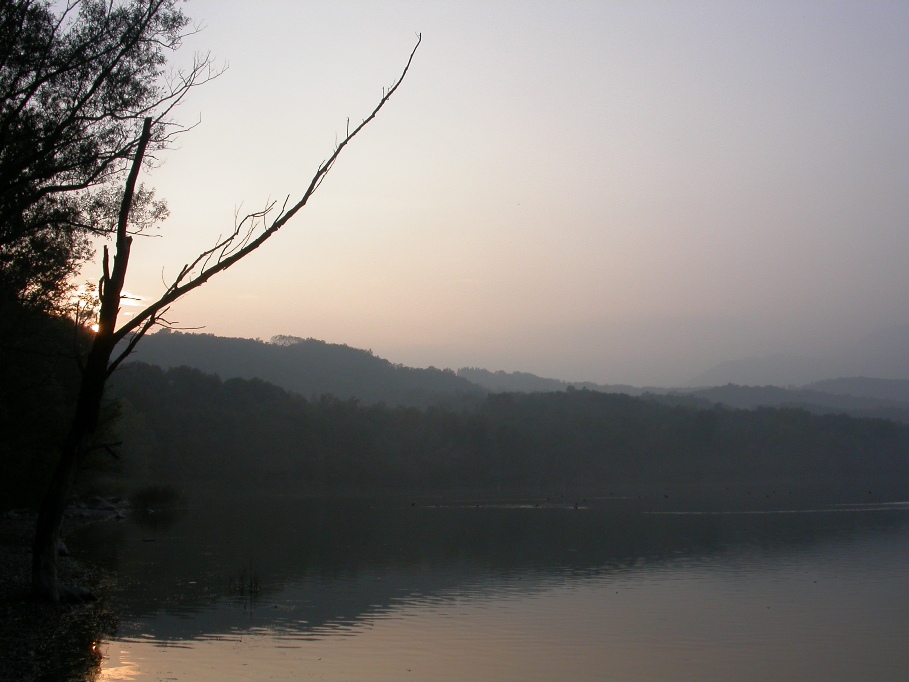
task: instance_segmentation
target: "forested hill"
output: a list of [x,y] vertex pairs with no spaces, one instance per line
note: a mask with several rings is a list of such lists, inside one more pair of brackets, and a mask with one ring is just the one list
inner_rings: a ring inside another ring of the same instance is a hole
[[222,380],[185,367],[168,370],[135,362],[113,376],[112,393],[121,403],[120,429],[125,443],[122,462],[138,477],[185,487],[223,485],[249,489],[259,487],[294,492],[519,492],[546,495],[551,492],[665,496],[721,494],[791,503],[799,496],[814,495],[868,501],[905,498],[909,490],[909,426],[883,420],[857,419],[842,415],[817,416],[797,409],[737,410],[672,403],[672,397],[638,397],[581,390],[559,392],[487,395],[471,410],[396,408],[325,397],[312,401],[259,380]]
[[270,343],[251,339],[218,337],[213,335],[162,331],[142,339],[131,359],[167,368],[189,366],[223,378],[261,379],[308,397],[330,394],[341,399],[354,398],[368,404],[383,402],[391,406],[409,406],[424,407],[442,402],[451,404],[483,397],[485,390],[449,370],[412,368],[394,364],[367,351],[317,340],[283,336],[274,338]]
[[598,384],[591,382],[571,382],[555,379],[541,377],[531,373],[519,372],[490,371],[482,368],[462,368],[457,371],[457,375],[466,379],[493,392],[541,392],[564,391],[569,388],[582,389],[611,393],[624,393],[630,395],[640,395],[648,391],[660,393],[660,389],[648,389],[622,384]]

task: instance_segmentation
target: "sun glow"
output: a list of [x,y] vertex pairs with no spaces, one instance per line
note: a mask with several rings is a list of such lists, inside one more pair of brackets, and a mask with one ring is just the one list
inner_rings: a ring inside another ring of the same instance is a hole
[[[100,309],[100,301],[97,296],[96,289],[91,285],[81,285],[74,290],[69,300],[74,309],[76,318],[83,324],[87,323],[89,319],[96,319]],[[141,295],[125,291],[121,293],[120,302],[121,308],[132,307],[142,307],[146,298]],[[95,322],[87,326],[94,333],[99,332],[99,324]],[[137,312],[121,310],[120,314],[124,317],[134,316]]]

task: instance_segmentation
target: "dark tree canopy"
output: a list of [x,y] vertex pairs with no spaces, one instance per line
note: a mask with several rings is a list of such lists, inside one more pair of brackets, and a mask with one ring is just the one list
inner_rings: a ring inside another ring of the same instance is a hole
[[[149,152],[163,148],[178,130],[167,118],[172,109],[193,86],[213,76],[209,56],[197,56],[187,71],[168,72],[167,60],[188,32],[189,21],[175,0],[71,0],[65,4],[41,0],[7,0],[0,4],[0,294],[2,302],[46,309],[57,307],[67,280],[92,252],[88,236],[105,230],[105,220],[98,221],[99,211],[110,214],[117,202],[104,201],[110,197],[110,183],[119,183],[137,145],[141,121],[150,116],[154,122]],[[164,209],[145,192],[141,195],[160,217]]]

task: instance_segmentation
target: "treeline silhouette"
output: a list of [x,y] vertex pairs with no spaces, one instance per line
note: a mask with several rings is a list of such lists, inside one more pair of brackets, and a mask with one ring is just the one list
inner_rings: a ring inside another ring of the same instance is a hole
[[909,478],[909,427],[889,421],[814,414],[798,409],[704,409],[699,401],[669,396],[636,397],[582,390],[526,394],[491,394],[475,398],[472,407],[394,407],[326,396],[311,400],[260,380],[224,379],[185,367],[166,369],[135,362],[114,375],[113,394],[120,403],[120,429],[127,444],[123,459],[128,475],[140,481],[169,482],[184,488],[219,486],[242,489],[275,489],[298,493],[409,491],[426,493],[478,491],[541,494],[587,491],[591,494],[680,496],[712,493],[769,498],[808,494],[880,499],[906,495]]

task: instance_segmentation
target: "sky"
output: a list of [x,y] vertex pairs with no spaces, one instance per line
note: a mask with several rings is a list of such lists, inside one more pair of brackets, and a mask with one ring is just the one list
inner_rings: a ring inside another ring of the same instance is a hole
[[883,328],[909,323],[909,4],[902,2],[670,2],[455,2],[190,1],[184,10],[204,29],[185,41],[173,64],[187,65],[195,51],[209,51],[227,70],[192,94],[174,115],[183,124],[197,123],[143,180],[167,201],[172,215],[155,234],[133,245],[127,290],[154,298],[183,266],[233,227],[234,216],[300,195],[347,125],[365,117],[401,71],[419,32],[423,40],[401,89],[347,150],[305,210],[251,257],[172,306],[168,319],[210,334],[266,339],[281,333],[355,346],[404,365],[522,371],[570,380],[659,385],[679,385],[713,365],[745,357],[834,351]]

